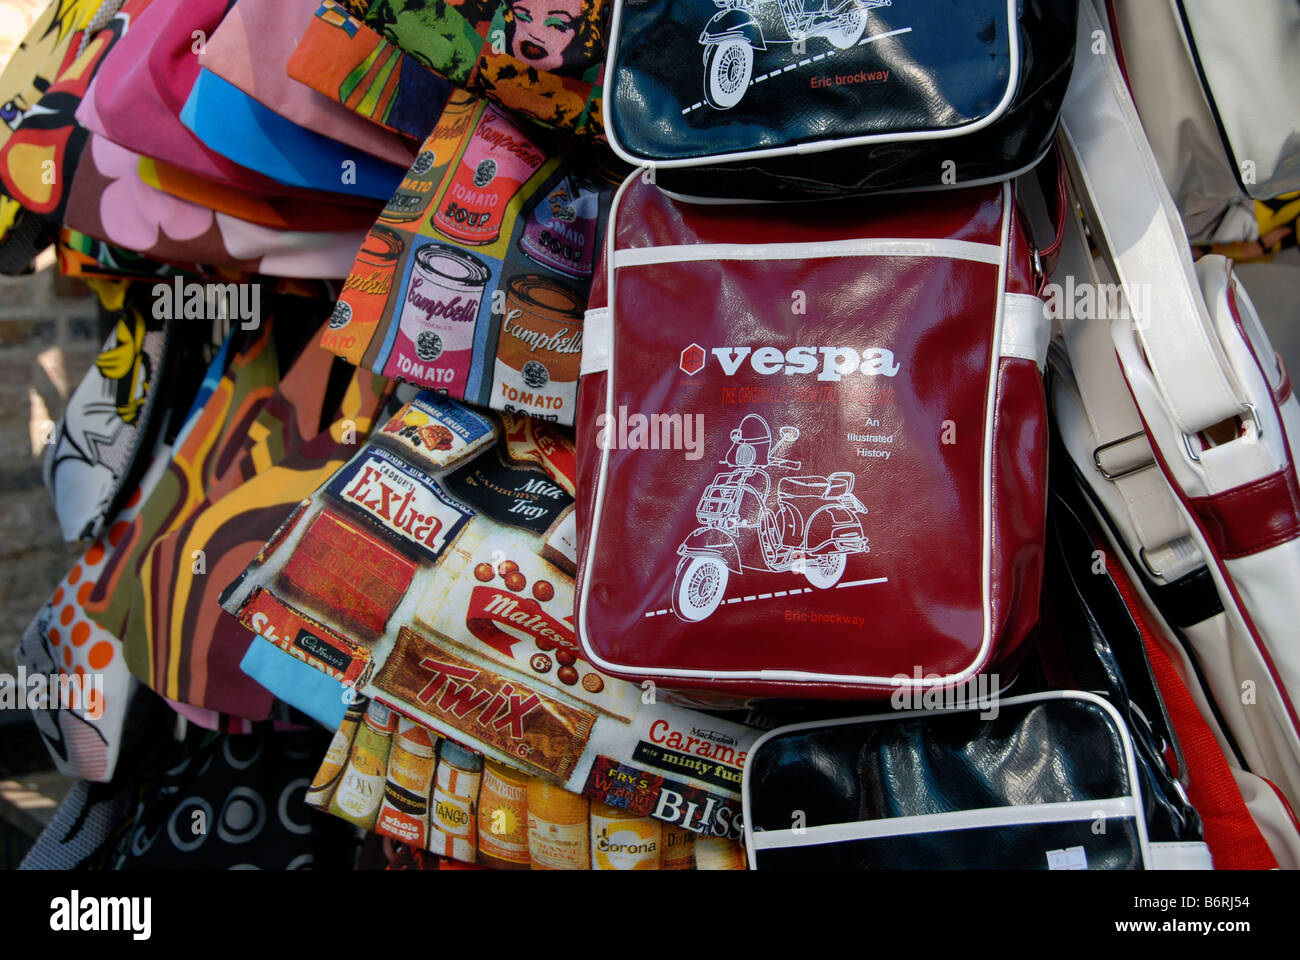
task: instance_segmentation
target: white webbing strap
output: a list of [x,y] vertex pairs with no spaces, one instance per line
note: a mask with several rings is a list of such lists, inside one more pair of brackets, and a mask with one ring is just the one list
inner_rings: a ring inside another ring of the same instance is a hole
[[1074,70],[1062,111],[1063,146],[1076,183],[1090,210],[1090,223],[1100,234],[1128,296],[1133,325],[1169,417],[1182,433],[1191,435],[1246,411],[1244,394],[1230,369],[1197,284],[1184,230],[1145,136],[1108,39],[1103,53],[1093,53],[1094,35],[1106,37],[1102,21],[1090,2],[1081,2]]
[[[1189,535],[1184,516],[1163,472],[1158,468],[1139,415],[1123,377],[1111,337],[1110,298],[1100,294],[1105,285],[1087,246],[1081,223],[1072,215],[1065,229],[1049,302],[1060,329],[1077,393],[1092,439],[1091,462],[1079,462],[1080,470],[1092,472],[1092,485],[1110,484],[1123,502],[1129,523],[1119,526],[1132,531],[1138,542],[1128,544],[1153,574],[1170,582],[1205,563]],[[1091,290],[1090,299],[1076,298],[1071,294],[1075,288]]]

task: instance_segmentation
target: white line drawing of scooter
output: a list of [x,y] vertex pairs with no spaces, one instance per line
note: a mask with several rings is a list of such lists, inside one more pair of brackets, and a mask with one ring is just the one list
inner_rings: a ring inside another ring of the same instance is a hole
[[838,51],[855,46],[865,33],[869,10],[891,5],[891,0],[712,0],[719,9],[702,31],[699,41],[704,47],[704,100],[718,110],[730,109],[740,102],[750,84],[756,50],[767,50],[769,44],[799,43],[814,38],[823,38]]
[[792,426],[781,427],[775,448],[769,425],[763,417],[749,413],[730,434],[731,447],[721,465],[731,469],[717,474],[701,495],[694,512],[699,525],[678,548],[679,559],[673,587],[672,609],[680,619],[694,623],[708,618],[722,602],[731,575],[750,570],[800,573],[814,588],[829,589],[837,584],[845,571],[847,556],[870,552],[862,521],[868,510],[854,494],[855,476],[850,472],[782,477],[773,485],[772,470],[800,471],[803,463],[774,455],[799,438],[800,431]]

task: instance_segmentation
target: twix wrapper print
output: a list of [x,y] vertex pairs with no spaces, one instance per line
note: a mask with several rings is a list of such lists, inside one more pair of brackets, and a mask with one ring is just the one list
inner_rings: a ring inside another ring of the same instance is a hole
[[414,611],[414,626],[401,632],[395,650],[402,667],[391,658],[373,682],[383,699],[415,714],[447,735],[470,742],[489,756],[536,775],[557,778],[567,789],[694,831],[736,836],[741,769],[755,730],[651,699],[639,686],[604,675],[584,658],[572,623],[573,581],[565,571],[546,559],[544,533],[522,526],[476,523],[443,558],[440,574]]
[[[268,595],[320,626],[309,645],[329,659],[329,637],[364,648],[369,660],[357,683],[360,691],[489,760],[613,807],[702,835],[740,836],[740,779],[747,752],[758,730],[657,700],[653,691],[605,675],[584,657],[574,629],[573,533],[574,449],[571,435],[549,423],[511,414],[485,414],[426,392],[410,401],[311,499],[294,524],[227,593],[222,604],[251,628]],[[474,845],[478,834],[442,831],[446,837]]]

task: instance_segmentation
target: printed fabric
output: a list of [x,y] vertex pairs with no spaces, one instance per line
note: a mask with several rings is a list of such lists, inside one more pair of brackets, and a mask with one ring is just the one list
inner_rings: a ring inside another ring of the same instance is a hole
[[744,870],[745,854],[739,840],[697,833],[564,790],[550,781],[515,770],[399,715],[381,704],[361,698],[345,716],[305,797],[308,804],[409,849],[413,867],[423,867],[422,850],[454,863],[509,870]]
[[[0,75],[0,145],[0,149],[7,145],[13,130],[37,104],[65,67],[76,58],[85,36],[97,32],[121,4],[121,0],[54,0],[37,19]],[[23,210],[20,200],[0,194],[0,269],[7,273],[21,272],[44,244],[45,237],[35,225],[39,220]],[[14,162],[20,171],[25,165],[21,156]]]
[[[294,277],[343,277],[362,237],[358,233],[280,230],[251,223],[156,190],[140,178],[140,155],[98,134],[90,134],[89,147],[82,153],[65,218],[68,227],[157,260],[202,263],[217,268]],[[99,128],[98,99],[99,84],[94,84],[76,114],[88,128]]]
[[107,57],[101,68],[105,81],[96,89],[96,115],[81,122],[94,132],[135,153],[159,159],[197,175],[260,196],[280,196],[292,193],[290,188],[241,165],[204,145],[180,120],[181,112],[200,73],[200,49],[215,33],[229,9],[231,0],[153,0],[148,16],[133,22],[117,55]]
[[[380,0],[374,3],[345,5],[333,0],[324,0],[289,65],[290,75],[399,130],[423,137],[431,126],[414,129],[404,124],[403,100],[410,104],[416,98],[403,96],[403,82],[418,83],[419,68],[530,119],[585,139],[603,139],[602,78],[608,15],[613,6],[604,0],[567,0],[543,3],[528,0],[470,0],[460,3],[417,0]],[[364,23],[353,14],[364,5]]]
[[44,476],[66,541],[96,538],[141,476],[157,431],[158,396],[166,393],[171,363],[172,323],[153,316],[148,287],[134,286],[92,366],[73,393],[44,462]]
[[349,863],[355,845],[347,833],[314,813],[302,802],[324,734],[316,731],[277,732],[264,725],[245,735],[190,729],[182,743],[173,744],[170,769],[147,785],[135,808],[130,828],[117,842],[111,864],[114,869],[268,869],[281,870],[338,868]]
[[526,414],[568,425],[574,421],[584,314],[612,188],[592,159],[582,154],[553,154],[497,107],[458,91],[421,148],[415,162],[362,245],[320,345],[363,368],[495,409]]
[[459,87],[485,97],[517,113],[581,136],[601,136],[601,83],[611,3],[606,0],[466,0],[429,3],[424,0],[374,0],[363,19],[386,38]]
[[208,147],[288,187],[382,200],[401,179],[402,168],[292,123],[214,73],[202,68],[181,113],[181,120]]
[[[124,531],[137,514],[145,497],[156,487],[167,465],[171,444],[159,442],[146,473],[109,528],[87,548],[35,616],[22,637],[16,661],[31,675],[55,677],[63,694],[56,700],[51,693],[50,707],[32,714],[49,754],[62,774],[75,778],[106,783],[113,778],[130,707],[138,682],[127,669],[121,640],[88,617],[84,605],[114,551],[122,542]],[[231,337],[227,337],[213,358],[185,419],[188,423],[214,391],[225,368]],[[179,396],[171,403],[173,415],[179,414]]]
[[435,124],[454,87],[380,36],[332,0],[324,0],[308,25],[301,40],[285,66],[288,76],[349,108],[370,121],[420,141]]
[[400,167],[407,168],[414,158],[414,144],[345,108],[342,104],[288,77],[284,68],[320,4],[318,0],[238,0],[209,40],[199,58],[200,65],[296,125]]
[[[464,748],[514,771],[623,812],[714,837],[738,837],[739,782],[747,750],[758,732],[747,725],[644,699],[640,686],[605,675],[582,654],[573,623],[575,557],[575,452],[571,432],[536,418],[481,410],[423,391],[403,406],[346,464],[298,507],[222,596],[223,608],[265,641],[374,701],[375,710],[393,710],[452,744],[417,743],[412,747],[425,773],[432,750],[467,777],[478,770]],[[373,779],[353,792],[349,816],[364,826],[384,782],[378,740],[395,733],[397,719],[368,719],[369,734],[356,733],[374,756],[360,764]],[[463,859],[468,848],[453,842],[436,851]],[[704,724],[710,739],[692,735]],[[427,783],[405,788],[419,794]]]
[[87,42],[71,62],[65,66],[37,103],[25,113],[0,150],[0,188],[30,213],[56,224],[64,222],[71,186],[90,135],[76,120],[75,113],[97,70],[110,50],[126,32],[129,24],[149,8],[151,0],[127,0],[114,17]]
[[[127,664],[135,675],[164,696],[195,706],[250,719],[266,718],[272,696],[238,671],[248,635],[225,624],[213,597],[208,598],[208,563],[217,568],[240,554],[242,535],[251,532],[256,542],[264,539],[258,524],[279,524],[278,504],[299,499],[294,476],[305,468],[310,491],[312,457],[328,457],[337,444],[320,426],[331,378],[318,350],[308,350],[281,382],[281,356],[294,356],[303,335],[291,332],[300,319],[279,324],[264,316],[254,336],[242,334],[224,376],[174,445],[166,470],[133,519],[108,531],[119,543],[84,604],[88,617],[123,641]],[[344,393],[336,417],[350,419],[364,436],[380,384],[364,384]],[[270,473],[261,485],[242,482]],[[237,494],[228,504],[220,502],[231,489]],[[341,437],[344,427],[327,422]],[[186,549],[184,563],[175,558]]]

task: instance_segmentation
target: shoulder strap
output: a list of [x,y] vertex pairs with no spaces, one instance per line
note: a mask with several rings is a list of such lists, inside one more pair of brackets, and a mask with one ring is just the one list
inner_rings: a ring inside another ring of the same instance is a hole
[[1090,1],[1081,3],[1074,71],[1062,112],[1062,138],[1068,163],[1094,226],[1111,258],[1129,308],[1133,331],[1141,346],[1171,420],[1184,434],[1191,435],[1247,411],[1245,396],[1228,363],[1199,290],[1185,232],[1145,136],[1101,20]]

